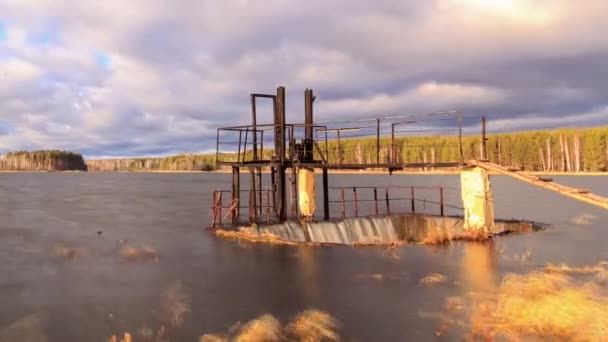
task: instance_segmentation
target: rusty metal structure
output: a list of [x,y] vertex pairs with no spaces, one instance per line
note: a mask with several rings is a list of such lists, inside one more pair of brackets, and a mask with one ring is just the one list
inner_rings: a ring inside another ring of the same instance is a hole
[[[434,203],[440,208],[439,214],[444,215],[445,206],[458,207],[444,203],[444,188],[432,188],[437,195],[433,201],[416,195],[417,187],[390,187],[386,186],[337,188],[329,186],[328,170],[386,170],[390,173],[396,170],[415,168],[453,168],[465,165],[462,142],[463,130],[463,117],[461,112],[455,111],[438,112],[419,115],[404,115],[342,121],[314,121],[315,97],[311,88],[304,91],[304,123],[286,123],[286,89],[278,86],[276,94],[251,93],[251,125],[224,127],[217,129],[216,152],[217,166],[232,168],[232,189],[215,191],[213,195],[213,225],[220,225],[228,221],[235,225],[243,222],[244,211],[249,223],[283,222],[291,218],[299,218],[297,205],[298,195],[297,180],[299,168],[322,170],[322,219],[327,220],[338,217],[346,217],[346,205],[354,204],[354,216],[359,216],[358,203],[371,202],[375,210],[369,214],[391,213],[391,202],[406,201],[411,204],[411,211],[416,211],[416,202],[421,201],[424,205]],[[402,146],[397,139],[404,137],[452,136],[454,144],[440,146],[445,155],[439,160],[434,153],[420,162],[410,163],[403,161],[404,148],[414,149],[418,146]],[[271,101],[273,123],[258,123],[258,101]],[[373,141],[370,151],[362,151],[360,145],[353,146],[354,139],[369,139]],[[249,172],[248,189],[241,189],[241,178],[245,169]],[[341,216],[331,215],[330,205],[340,204]],[[341,199],[330,199],[330,192],[341,193]],[[369,192],[368,198],[360,198],[363,189]],[[350,199],[346,199],[345,192],[354,194]],[[290,206],[287,198],[288,193],[291,199]]]

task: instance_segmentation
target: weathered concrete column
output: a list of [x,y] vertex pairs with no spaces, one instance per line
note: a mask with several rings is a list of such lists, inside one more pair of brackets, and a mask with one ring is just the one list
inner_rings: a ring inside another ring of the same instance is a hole
[[488,170],[478,167],[467,169],[461,171],[461,190],[464,212],[464,228],[472,234],[493,233],[495,225],[493,203],[493,199]]
[[314,170],[306,168],[300,168],[298,176],[298,199],[299,211],[304,219],[309,219],[313,217],[316,209],[315,193],[315,189]]

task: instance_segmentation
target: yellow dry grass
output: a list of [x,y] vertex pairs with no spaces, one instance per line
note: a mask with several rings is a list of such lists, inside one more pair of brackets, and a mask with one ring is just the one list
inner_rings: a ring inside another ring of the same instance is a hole
[[237,230],[226,230],[220,229],[214,230],[215,235],[222,238],[226,238],[242,240],[258,243],[278,244],[283,245],[296,245],[297,243],[292,241],[282,240],[279,236],[272,234],[267,233],[263,233],[259,234],[251,228],[242,227]]
[[79,253],[78,249],[70,246],[68,246],[62,243],[58,243],[53,246],[53,249],[52,254],[56,257],[62,258],[71,259],[75,258]]
[[138,247],[131,245],[126,245],[121,249],[120,253],[122,257],[130,261],[148,260],[155,261],[159,261],[159,256],[157,251],[153,247],[143,244]]
[[473,312],[471,317],[473,333],[483,336],[503,336],[511,340],[520,340],[529,337],[537,337],[560,338],[572,340],[603,340],[608,339],[608,299],[598,286],[593,283],[576,284],[570,277],[564,274],[535,272],[525,275],[517,275],[513,274],[506,276],[495,297],[480,303]]
[[336,331],[337,325],[337,321],[330,315],[322,311],[316,310],[306,310],[298,315],[292,322],[288,324],[286,328],[287,332],[297,340],[301,341],[312,342],[327,340],[331,340],[338,341],[339,337]]
[[425,285],[436,285],[443,284],[447,282],[447,277],[441,274],[437,273],[433,273],[421,279],[420,279],[419,283]]
[[437,335],[442,335],[451,327],[459,326],[471,332],[469,340],[493,340],[520,341],[546,339],[551,340],[586,341],[608,341],[608,295],[606,287],[606,271],[608,263],[602,262],[594,266],[573,267],[566,265],[548,265],[543,271],[536,271],[526,274],[507,274],[499,286],[488,291],[471,293],[464,297],[448,297],[445,302],[444,313],[432,317],[440,318],[441,324],[437,331]]
[[162,297],[161,305],[166,317],[173,326],[181,326],[183,323],[185,315],[191,311],[191,297],[184,288],[181,282],[176,282],[171,285],[163,292]]
[[319,310],[307,310],[294,317],[296,318],[284,326],[275,318],[271,315],[265,314],[242,325],[237,324],[228,335],[216,334],[210,334],[204,335],[199,338],[199,342],[226,342],[230,341],[239,342],[258,342],[291,341],[316,342],[323,341],[335,341],[339,340],[339,336],[336,331],[337,327],[337,322],[331,315]]

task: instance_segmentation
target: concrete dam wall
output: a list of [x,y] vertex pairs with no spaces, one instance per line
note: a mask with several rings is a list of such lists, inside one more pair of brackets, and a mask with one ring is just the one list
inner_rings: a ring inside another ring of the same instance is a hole
[[522,221],[503,221],[497,220],[491,231],[487,231],[482,235],[465,228],[464,219],[460,217],[445,217],[411,213],[406,214],[353,218],[338,221],[306,223],[289,222],[255,228],[240,228],[237,233],[242,233],[243,238],[252,237],[255,241],[255,237],[274,236],[280,241],[285,241],[301,243],[333,244],[344,245],[384,245],[396,243],[437,243],[457,239],[473,239],[484,238],[507,233],[520,233],[529,232],[537,228],[533,223]]

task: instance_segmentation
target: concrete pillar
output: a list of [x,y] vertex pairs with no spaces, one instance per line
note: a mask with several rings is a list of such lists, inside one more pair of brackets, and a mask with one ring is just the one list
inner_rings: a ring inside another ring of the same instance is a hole
[[490,181],[488,171],[482,168],[476,167],[467,169],[461,171],[461,190],[464,212],[464,228],[472,234],[485,233],[490,233],[494,232],[494,227],[495,223],[494,218],[493,199]]
[[306,168],[300,168],[298,176],[298,199],[299,211],[304,219],[309,219],[313,217],[316,209],[315,194],[315,189],[314,170]]

